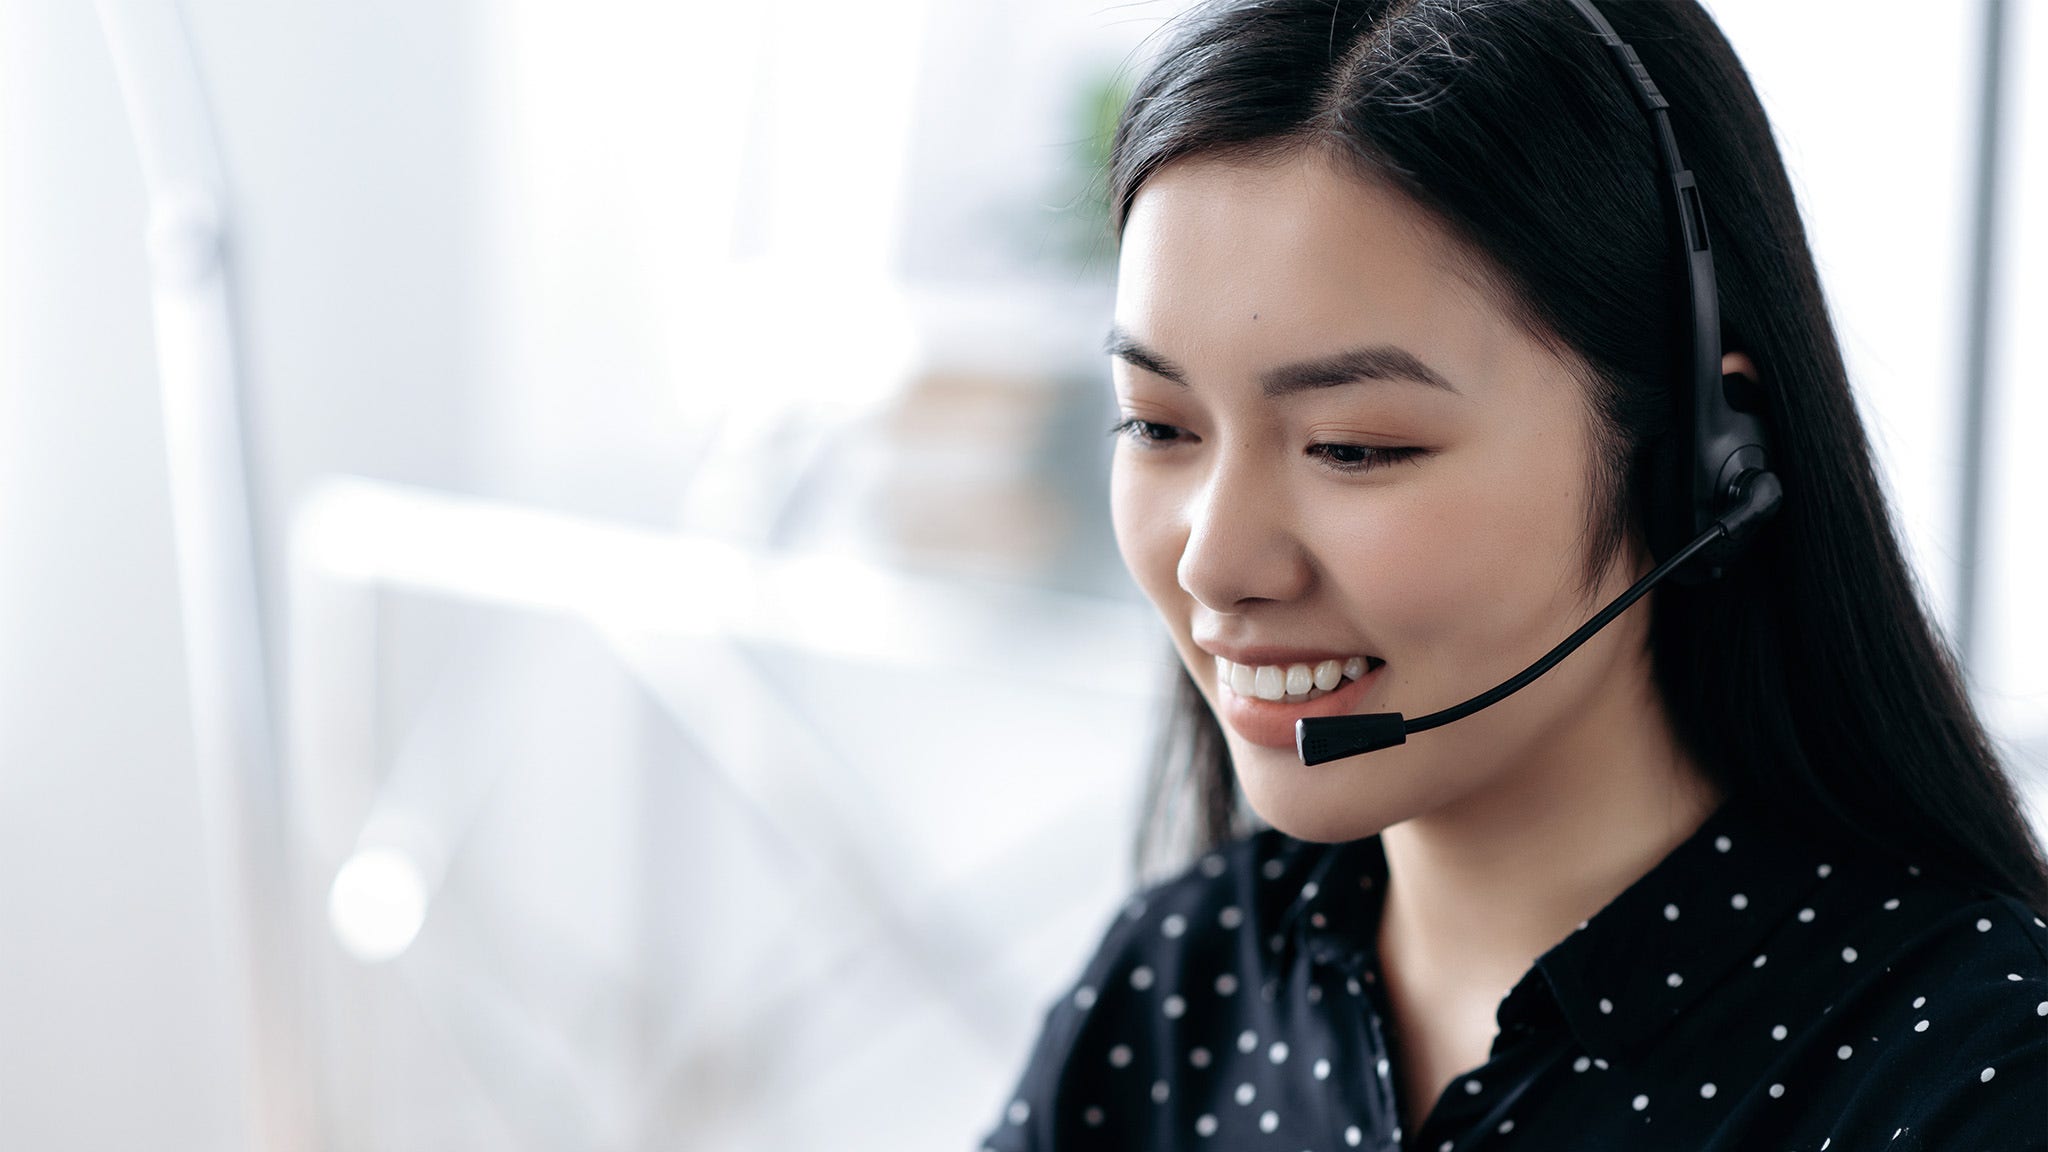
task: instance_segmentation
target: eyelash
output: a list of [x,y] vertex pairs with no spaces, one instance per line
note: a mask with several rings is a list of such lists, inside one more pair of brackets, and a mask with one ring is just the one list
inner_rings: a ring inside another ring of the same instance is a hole
[[[1414,447],[1378,448],[1369,446],[1320,443],[1310,449],[1338,449],[1369,453],[1362,461],[1340,461],[1324,456],[1326,466],[1342,474],[1359,474],[1392,464],[1411,461],[1426,454],[1428,450]],[[1172,426],[1131,417],[1113,425],[1107,433],[1113,436],[1120,435],[1145,448],[1155,449],[1173,441],[1138,435],[1141,430],[1149,428],[1172,428]]]

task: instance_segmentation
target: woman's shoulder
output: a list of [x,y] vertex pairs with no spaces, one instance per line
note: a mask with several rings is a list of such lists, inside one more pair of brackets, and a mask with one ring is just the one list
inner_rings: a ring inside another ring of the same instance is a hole
[[[2048,1148],[2048,938],[2048,923],[2012,895],[1937,881],[1917,889],[1922,913],[1875,955],[1869,976],[1840,992],[1833,1014],[1843,1050],[1872,1056],[1839,1110],[1837,1123],[1845,1130],[1896,1130],[1899,1149],[1994,1148]],[[1876,905],[1871,918],[1894,916],[1904,908],[1898,897]]]
[[1100,1108],[1086,1103],[1104,1095],[1092,1077],[1137,1066],[1154,1067],[1173,1027],[1192,1009],[1184,994],[1198,982],[1226,1003],[1259,978],[1266,951],[1261,945],[1282,924],[1327,845],[1298,840],[1266,827],[1206,850],[1162,878],[1140,883],[1107,919],[1086,962],[1046,1008],[1040,1032],[999,1121],[987,1134],[982,1147],[1004,1152],[1060,1147],[1057,1134],[1073,1125],[1101,1124]]
[[1199,853],[1189,862],[1159,879],[1140,884],[1124,902],[1102,935],[1093,967],[1104,981],[1149,960],[1168,960],[1195,952],[1234,950],[1246,942],[1257,944],[1282,927],[1332,845],[1299,840],[1275,829],[1264,827]]

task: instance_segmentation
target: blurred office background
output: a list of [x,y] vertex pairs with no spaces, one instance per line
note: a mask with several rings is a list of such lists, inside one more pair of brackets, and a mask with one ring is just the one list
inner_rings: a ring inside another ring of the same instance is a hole
[[[773,4],[367,0],[330,6],[227,0],[0,0],[0,1106],[0,1146],[21,1149],[964,1149],[994,1122],[1042,1016],[1132,884],[1128,847],[1168,658],[1162,632],[1116,560],[1103,489],[1112,406],[1099,340],[1111,312],[1113,263],[1089,187],[1107,118],[1179,0],[794,0]],[[2048,602],[2034,592],[2046,565],[2048,224],[2022,206],[2048,203],[2048,2],[2006,2],[1998,70],[1986,68],[1990,5],[1711,0],[1774,115],[1918,574],[2048,827]],[[1981,232],[1987,75],[1997,77],[1996,213]]]

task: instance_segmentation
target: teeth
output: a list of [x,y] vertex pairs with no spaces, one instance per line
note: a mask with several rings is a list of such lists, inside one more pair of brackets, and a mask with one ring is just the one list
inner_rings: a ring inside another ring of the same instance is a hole
[[1276,666],[1260,666],[1255,670],[1254,683],[1254,692],[1261,699],[1272,701],[1281,699],[1285,695],[1283,672]]
[[1250,666],[1230,664],[1229,682],[1233,691],[1242,696],[1249,696],[1253,694],[1254,682],[1254,671]]
[[1216,655],[1217,681],[1241,696],[1255,696],[1264,700],[1297,703],[1318,698],[1340,686],[1343,681],[1358,679],[1371,669],[1367,657],[1355,656],[1343,660],[1328,659],[1313,665],[1302,663],[1284,665],[1245,666]]

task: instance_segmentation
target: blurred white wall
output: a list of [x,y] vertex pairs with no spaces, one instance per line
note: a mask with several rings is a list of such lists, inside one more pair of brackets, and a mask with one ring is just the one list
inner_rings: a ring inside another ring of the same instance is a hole
[[0,926],[0,1145],[25,1148],[236,1148],[241,1140],[234,990],[218,977],[185,688],[142,230],[145,214],[140,173],[99,25],[90,5],[54,0],[0,2]]

